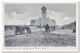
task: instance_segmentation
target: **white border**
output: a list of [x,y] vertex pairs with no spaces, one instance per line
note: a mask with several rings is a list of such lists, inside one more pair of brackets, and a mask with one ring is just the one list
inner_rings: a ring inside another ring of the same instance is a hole
[[80,9],[79,11],[80,7],[80,0],[79,0],[78,5],[78,46],[79,44],[78,49],[79,53],[80,51],[80,41],[79,43],[80,39],[80,34],[79,36],[80,32],[79,34],[80,30],[79,28],[80,26],[80,19],[79,14],[80,16]]
[[78,1],[76,0],[3,0],[3,2],[12,3],[74,3]]
[[[10,48],[12,47],[4,48],[4,46],[3,47],[3,51],[13,51],[11,50],[15,51],[73,51],[71,50],[76,51],[78,51],[78,30],[76,33],[76,44],[77,42],[76,47],[56,47],[52,48],[52,49],[48,47],[46,50],[44,47],[40,48],[41,47],[36,48],[32,47],[34,48],[30,47],[29,48],[23,47],[25,48],[21,47],[14,47]],[[6,0],[8,1],[4,0],[5,1],[7,2],[3,2],[3,4],[6,3],[27,3],[25,4],[30,3],[30,4],[33,3],[47,3],[45,4],[50,3],[56,4],[59,3],[64,3],[62,4],[69,3],[76,3],[76,19],[76,23],[78,23],[77,19],[78,21],[78,15],[77,14],[78,10],[77,9],[78,9],[77,5],[77,1],[75,0],[51,0],[53,1],[48,0],[44,1],[46,0],[40,1],[42,0],[37,1],[29,0],[30,1],[26,0],[21,0],[23,1],[19,0],[21,1],[17,0],[19,1],[15,0]],[[76,29],[78,29],[78,24],[75,26],[77,26]],[[4,45],[4,43],[2,44]],[[8,2],[9,1],[11,2]],[[3,16],[3,18],[4,18],[4,17]],[[3,28],[2,27],[2,29],[3,29]],[[3,32],[3,34],[4,34],[4,33]],[[3,39],[3,41],[4,41],[4,40]],[[23,49],[24,49],[25,50],[23,50]]]
[[2,51],[2,2],[1,4],[2,0],[0,0],[0,35],[1,33],[0,38],[0,43],[1,47],[0,45],[0,51]]

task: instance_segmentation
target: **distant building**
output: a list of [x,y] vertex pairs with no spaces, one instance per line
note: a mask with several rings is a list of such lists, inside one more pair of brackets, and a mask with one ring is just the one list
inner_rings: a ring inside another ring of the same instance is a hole
[[31,19],[31,21],[30,25],[34,25],[34,24],[36,20],[37,19]]
[[55,26],[56,24],[55,19],[50,19],[47,15],[46,9],[47,11],[46,7],[43,6],[41,9],[41,17],[40,17],[37,19],[33,19],[31,20],[31,24],[29,25],[34,25],[43,27],[44,26],[47,24],[50,26]]

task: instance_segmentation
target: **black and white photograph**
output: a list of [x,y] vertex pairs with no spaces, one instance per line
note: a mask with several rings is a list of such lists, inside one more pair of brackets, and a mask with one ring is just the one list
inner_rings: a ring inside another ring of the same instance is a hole
[[4,5],[4,46],[7,47],[76,47],[76,4],[74,3],[60,4],[56,3],[58,4],[51,3],[53,4],[46,4],[44,3],[40,4],[36,3],[38,4],[30,4],[24,3],[26,4],[19,4],[21,3],[17,4],[14,3],[10,4],[12,3],[8,4],[9,3],[5,4]]

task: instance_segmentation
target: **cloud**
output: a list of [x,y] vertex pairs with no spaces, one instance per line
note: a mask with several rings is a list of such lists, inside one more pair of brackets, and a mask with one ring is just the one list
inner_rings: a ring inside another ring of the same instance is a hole
[[[25,24],[29,25],[30,24],[30,20],[33,19],[37,19],[39,17],[37,16],[35,17],[28,14],[32,14],[30,12],[28,13],[27,11],[23,11],[23,13],[12,12],[11,14],[6,13],[5,15],[6,19],[5,24],[8,25],[16,25]],[[56,21],[57,26],[58,25],[62,25],[70,23],[76,20],[75,18],[69,17],[65,15],[65,14],[61,12],[49,11],[47,12],[50,19],[55,19]]]
[[68,17],[67,16],[65,17],[61,20],[65,23],[63,24],[68,24],[72,22],[76,21],[76,18]]
[[12,12],[12,13],[8,15],[9,14],[5,14],[6,21],[5,22],[6,25],[14,25],[27,24],[27,26],[30,22],[30,17],[27,17],[29,16],[25,13],[21,13],[19,14],[15,12]]
[[[12,24],[15,25],[16,24],[17,25],[17,24],[27,24],[27,25],[30,24],[30,21],[31,19],[37,19],[41,14],[40,13],[41,11],[40,10],[41,10],[41,8],[43,5],[23,5],[22,4],[21,5],[20,4],[18,5],[16,4],[16,5],[11,5],[10,7],[8,4],[5,9],[6,9],[6,13],[5,13],[5,16],[6,18],[5,19],[6,19],[5,24],[7,24],[7,25],[12,25]],[[60,6],[57,5],[57,6],[52,4],[52,5],[45,5],[47,9],[47,16],[49,16],[50,19],[55,19],[56,20],[56,23],[57,25],[64,25],[64,24],[67,24],[72,22],[75,21],[76,19],[75,17],[77,17],[75,16],[75,6],[74,5],[71,5],[71,6],[69,5],[66,6],[66,5],[60,5]],[[64,7],[64,9],[61,6],[63,6]],[[71,6],[73,6],[72,8]],[[70,6],[70,7],[69,6]],[[74,7],[74,8],[73,8]],[[71,11],[71,12],[70,12]],[[74,15],[74,16],[73,15]]]
[[76,21],[76,18],[70,17],[66,15],[66,14],[62,12],[50,11],[48,9],[48,15],[50,19],[55,19],[56,20],[56,24],[59,25],[69,24],[70,23]]
[[[29,14],[27,11],[23,11],[23,13],[12,12],[11,14],[6,13],[5,15],[6,19],[5,24],[8,25],[18,25],[23,24],[21,25],[25,24],[29,25],[30,24],[30,20],[33,19],[37,19],[38,17],[36,15],[36,17],[28,15],[32,13],[29,12]],[[55,19],[56,21],[57,26],[58,25],[62,25],[70,23],[76,20],[76,18],[69,17],[65,15],[65,14],[61,12],[49,11],[47,12],[50,19]]]

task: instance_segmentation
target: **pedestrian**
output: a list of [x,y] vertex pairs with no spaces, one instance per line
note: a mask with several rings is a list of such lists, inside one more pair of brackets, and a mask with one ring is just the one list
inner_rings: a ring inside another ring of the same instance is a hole
[[20,27],[19,26],[15,26],[15,33],[17,36],[20,32]]
[[27,30],[27,34],[30,34],[31,32],[31,30],[28,25],[27,27],[26,25],[25,29]]
[[48,24],[47,23],[45,27],[44,25],[45,29],[46,32],[51,30],[50,29],[50,28]]
[[73,33],[77,32],[75,31],[77,30],[73,29]]

